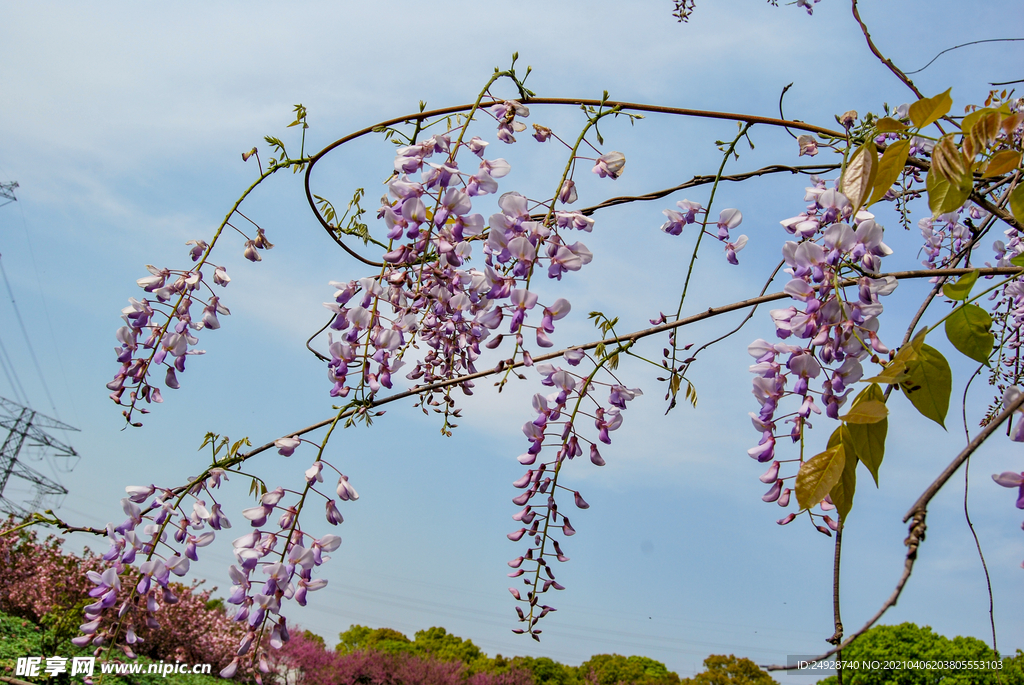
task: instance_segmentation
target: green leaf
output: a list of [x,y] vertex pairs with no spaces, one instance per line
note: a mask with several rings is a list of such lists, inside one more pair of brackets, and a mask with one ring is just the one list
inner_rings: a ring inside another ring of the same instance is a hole
[[877,148],[873,140],[868,140],[856,150],[843,175],[841,185],[843,194],[850,200],[855,212],[863,205],[873,187],[878,170],[878,163]]
[[989,365],[989,357],[994,346],[995,338],[991,332],[992,320],[988,312],[975,304],[965,304],[955,310],[945,321],[945,330],[947,337],[956,349],[973,360]]
[[891,117],[885,117],[878,119],[875,123],[876,131],[880,133],[893,132],[899,132],[907,130],[908,128],[905,124]]
[[[856,456],[865,466],[871,474],[877,487],[878,483],[878,471],[884,456],[888,419],[885,418],[878,422],[870,424],[847,424],[845,427],[851,439],[844,442],[848,453],[852,450]],[[873,383],[863,390],[856,398],[853,404],[854,409],[864,402],[884,401],[884,394],[879,385]]]
[[1024,267],[1024,253],[1011,259],[1010,263],[1016,266]]
[[845,521],[851,509],[856,486],[856,475],[857,457],[848,446],[852,439],[846,426],[840,426],[829,439],[829,448],[839,445],[843,446],[845,456],[843,468],[838,482],[833,486],[829,493],[833,503],[836,507],[841,520]]
[[842,444],[838,444],[815,456],[802,464],[797,475],[795,486],[798,504],[803,509],[810,509],[816,505],[825,498],[840,479],[845,461],[845,452]]
[[881,199],[898,179],[907,162],[910,144],[909,140],[900,140],[891,144],[885,151],[879,161],[877,174],[871,195],[866,205],[870,205]]
[[839,419],[850,424],[873,424],[886,419],[888,412],[885,402],[878,400],[867,400],[853,405],[850,411],[845,415],[839,416]]
[[948,283],[944,284],[942,289],[945,296],[953,300],[962,301],[968,299],[971,291],[979,276],[979,269],[964,275],[954,283]]
[[[926,185],[929,206],[934,216],[945,214],[961,207],[969,197],[971,188],[966,188],[952,183],[933,170],[928,173],[926,180]],[[1021,197],[1021,210],[1024,215],[1024,193]],[[965,177],[969,182],[971,178]]]
[[1020,223],[1024,223],[1024,184],[1020,184],[1010,194],[1009,202],[1011,211],[1015,219]]
[[909,109],[909,117],[916,127],[921,129],[933,123],[950,111],[953,103],[950,93],[952,88],[931,98],[924,98],[912,104]]
[[920,413],[945,428],[944,421],[948,408],[952,382],[951,370],[948,363],[940,352],[928,345],[922,343],[917,359],[907,363],[909,380],[901,384],[901,388]]

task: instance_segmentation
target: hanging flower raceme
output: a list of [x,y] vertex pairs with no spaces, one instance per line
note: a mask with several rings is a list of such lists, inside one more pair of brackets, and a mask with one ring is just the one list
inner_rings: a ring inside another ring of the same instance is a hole
[[[508,563],[513,570],[508,577],[521,579],[527,588],[525,594],[515,587],[508,588],[514,598],[525,605],[516,607],[519,620],[528,626],[512,630],[518,634],[528,633],[538,641],[541,630],[535,627],[539,620],[555,609],[539,600],[549,589],[562,590],[550,561],[568,561],[555,534],[559,529],[566,538],[576,533],[567,516],[559,511],[556,495],[559,490],[571,491],[576,508],[585,509],[590,507],[579,491],[571,490],[558,482],[565,462],[582,455],[587,444],[591,463],[598,466],[605,464],[595,441],[584,436],[577,427],[577,419],[585,415],[580,408],[583,401],[597,405],[593,415],[598,440],[610,445],[610,433],[621,426],[621,412],[631,400],[643,393],[638,389],[629,389],[617,382],[599,383],[592,376],[604,367],[596,367],[587,379],[552,364],[536,365],[542,385],[555,389],[550,395],[535,394],[532,405],[537,418],[524,425],[523,432],[530,443],[529,450],[518,458],[519,463],[532,467],[512,485],[522,493],[511,499],[519,509],[512,519],[523,526],[506,536],[515,543],[527,538],[531,545],[525,553]],[[608,408],[599,402],[594,395],[600,387],[609,387]],[[571,351],[564,359],[572,366],[578,365],[584,357],[580,351]],[[554,458],[537,463],[545,447],[555,448]]]
[[[817,183],[806,195],[814,202],[804,214],[781,222],[785,230],[803,240],[787,242],[783,248],[784,261],[791,278],[784,288],[796,305],[770,312],[779,338],[788,342],[753,341],[747,350],[756,361],[749,370],[756,375],[752,390],[761,410],[751,416],[754,427],[761,435],[758,444],[747,451],[749,456],[762,463],[773,462],[761,481],[772,485],[761,499],[787,507],[794,487],[785,487],[797,474],[780,475],[776,451],[780,440],[788,436],[793,443],[802,440],[815,414],[837,419],[855,384],[864,374],[862,363],[868,356],[888,353],[878,336],[878,317],[883,311],[879,298],[895,291],[896,279],[862,276],[864,270],[878,272],[881,258],[892,253],[882,240],[883,230],[865,210],[851,218],[849,201],[843,194]],[[859,276],[854,297],[835,285],[852,274]],[[723,214],[718,226],[726,238],[732,218]],[[797,403],[788,414],[779,411],[790,397]],[[831,529],[827,521],[817,529],[826,533]],[[788,516],[778,521],[783,525],[793,520]]]

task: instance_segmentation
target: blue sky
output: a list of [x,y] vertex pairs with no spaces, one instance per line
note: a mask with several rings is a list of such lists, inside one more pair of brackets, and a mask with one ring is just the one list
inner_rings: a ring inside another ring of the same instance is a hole
[[[117,368],[112,352],[119,315],[148,265],[186,267],[185,241],[207,238],[256,171],[239,156],[272,133],[298,149],[290,111],[300,101],[310,110],[306,149],[315,151],[346,133],[417,108],[470,102],[495,66],[506,67],[513,52],[535,69],[527,84],[541,96],[596,97],[775,116],[784,85],[787,116],[830,127],[835,114],[904,103],[912,96],[868,52],[844,1],[822,0],[814,15],[753,0],[701,1],[689,25],[674,22],[669,2],[375,3],[177,3],[171,7],[109,2],[101,8],[41,2],[8,7],[0,32],[0,182],[19,181],[18,202],[0,208],[0,254],[42,374],[37,374],[7,292],[0,293],[0,335],[33,407],[84,429],[64,436],[83,456],[73,473],[58,475],[71,491],[60,511],[66,518],[94,526],[118,519],[125,484],[177,484],[207,463],[196,450],[207,430],[264,443],[331,414],[325,370],[302,346],[324,322],[330,282],[367,275],[322,234],[305,204],[299,175],[274,177],[243,206],[277,246],[257,265],[242,260],[240,241],[226,243],[217,256],[234,278],[223,299],[232,312],[219,330],[200,335],[204,350],[142,429],[126,430],[104,387]],[[329,638],[353,622],[411,632],[439,624],[494,653],[546,655],[572,664],[604,652],[648,655],[686,676],[710,653],[735,653],[765,664],[820,651],[831,632],[831,542],[807,526],[777,527],[778,509],[761,501],[760,469],[743,452],[757,441],[746,414],[754,409],[746,344],[773,331],[766,310],[693,369],[700,402],[663,416],[662,390],[646,368],[625,366],[622,374],[647,393],[632,404],[601,469],[575,463],[569,477],[593,506],[576,515],[556,613],[545,619],[543,643],[516,638],[504,562],[522,552],[503,537],[513,528],[511,499],[536,379],[512,385],[499,395],[482,381],[454,438],[441,438],[438,423],[407,404],[393,405],[372,429],[351,429],[333,441],[328,458],[351,478],[363,497],[344,509],[343,545],[321,572],[331,583],[306,610],[293,609],[288,618]],[[674,239],[657,230],[677,199],[707,200],[700,188],[659,202],[601,213],[587,242],[595,262],[543,293],[570,298],[574,312],[558,327],[557,346],[597,338],[584,314],[597,308],[635,328],[675,305],[691,236]],[[844,623],[860,626],[888,595],[902,567],[903,513],[964,441],[953,421],[948,435],[904,406],[896,406],[880,490],[862,484],[844,541]],[[987,596],[962,511],[960,476],[932,504],[927,541],[908,589],[884,622],[915,621],[948,635],[988,636]],[[626,173],[617,181],[581,181],[581,203],[666,187],[718,168],[714,140],[733,136],[735,124],[651,117],[633,127],[621,120],[601,127],[608,146],[627,155]],[[777,222],[802,211],[804,179],[786,176],[721,189],[717,207],[740,207],[751,243],[731,268],[714,248],[701,260],[691,312],[739,299],[760,288],[785,238]],[[1000,649],[1024,648],[1024,628],[1011,608],[1019,603],[1024,543],[1010,493],[990,482],[989,473],[1019,469],[1020,446],[998,440],[975,458],[971,509],[992,571]],[[864,1],[862,12],[883,52],[909,71],[954,44],[1000,36],[1020,4],[993,0],[951,25],[962,3]],[[1019,79],[1020,42],[967,48],[945,56],[914,79],[927,95],[953,87],[954,111],[985,98],[987,82]],[[332,153],[317,170],[313,190],[344,203],[355,187],[365,187],[371,215],[394,150],[377,139]],[[501,189],[544,193],[564,161],[528,139],[501,151],[514,167]],[[759,127],[731,171],[798,162],[795,144],[786,133]],[[295,486],[309,459],[266,453],[252,464],[269,483]],[[926,286],[903,284],[893,297],[882,331],[896,339]],[[920,239],[879,214],[899,263],[912,269]],[[226,589],[230,550],[211,546],[194,575]],[[579,113],[537,106],[529,119],[573,136],[582,122]],[[739,320],[724,318],[679,334],[703,343]],[[227,498],[236,512],[248,504],[240,491]],[[17,394],[2,376],[0,396]],[[662,339],[644,348],[657,356]]]

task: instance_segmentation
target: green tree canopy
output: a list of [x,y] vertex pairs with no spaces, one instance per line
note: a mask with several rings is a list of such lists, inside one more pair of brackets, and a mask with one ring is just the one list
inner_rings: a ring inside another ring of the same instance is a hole
[[615,654],[603,654],[593,656],[578,668],[582,680],[599,685],[675,685],[681,681],[676,673],[668,671],[664,664],[646,657],[636,656],[627,657]]
[[705,671],[696,675],[692,678],[683,679],[680,685],[778,685],[776,681],[749,659],[745,658],[738,658],[733,655],[712,655],[704,660]]
[[[951,639],[936,633],[928,626],[920,627],[911,622],[893,626],[876,626],[868,631],[842,653],[843,661],[874,662],[963,661],[993,663],[996,654],[986,643],[976,638],[958,636]],[[1018,649],[1018,657],[1004,660],[1003,668],[998,677],[996,669],[928,669],[906,668],[892,670],[846,669],[843,675],[844,685],[967,685],[1024,685],[1020,662],[1021,654]],[[821,681],[818,685],[837,685],[837,678],[833,676]]]

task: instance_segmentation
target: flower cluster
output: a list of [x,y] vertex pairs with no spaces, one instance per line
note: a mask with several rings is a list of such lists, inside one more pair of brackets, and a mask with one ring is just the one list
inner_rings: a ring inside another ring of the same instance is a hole
[[[225,474],[222,469],[212,469],[205,478],[195,480],[182,492],[148,486],[130,486],[121,504],[127,518],[119,525],[108,524],[106,533],[111,546],[101,558],[110,565],[102,572],[91,570],[86,574],[93,587],[87,594],[96,600],[85,608],[85,622],[81,627],[82,635],[72,640],[77,646],[117,644],[129,658],[135,657],[134,646],[139,641],[138,630],[143,625],[154,631],[161,626],[155,615],[161,607],[178,603],[179,598],[170,585],[172,575],[182,577],[188,572],[191,561],[198,561],[198,549],[210,544],[218,531],[230,527],[230,523],[213,497],[212,490],[218,487]],[[127,568],[137,564],[138,581],[131,585],[122,585]],[[185,507],[185,499],[191,499],[191,509]],[[147,507],[142,507],[150,497],[154,498]],[[209,497],[212,503],[209,507],[204,497]]]
[[[519,635],[528,632],[537,640],[541,631],[535,627],[540,619],[555,609],[540,602],[540,595],[551,589],[565,589],[557,581],[549,560],[568,561],[552,532],[559,528],[566,537],[576,533],[567,516],[559,512],[555,494],[560,489],[572,492],[575,506],[584,510],[590,506],[579,492],[557,483],[564,462],[588,452],[590,461],[599,467],[605,464],[597,443],[611,444],[610,432],[620,428],[626,403],[642,393],[639,389],[629,389],[615,381],[611,383],[598,383],[593,378],[599,367],[585,377],[551,364],[540,364],[535,368],[542,376],[541,384],[555,389],[550,395],[535,394],[532,400],[536,418],[523,426],[523,432],[530,443],[528,450],[517,459],[521,464],[532,467],[512,485],[523,492],[511,501],[521,508],[513,517],[522,527],[506,536],[515,543],[525,538],[533,542],[526,553],[509,562],[512,578],[522,577],[529,590],[524,595],[514,587],[509,590],[516,599],[526,604],[526,609],[516,607],[520,621],[528,624],[526,629],[514,629]],[[583,416],[591,418],[597,433],[596,440],[587,439],[577,426]],[[571,350],[563,356],[570,366],[578,366],[585,356],[580,350]],[[537,461],[545,446],[557,448],[554,457],[537,465]],[[607,387],[610,393],[604,404],[593,397],[598,387]],[[581,408],[585,399],[592,407],[589,412]],[[540,504],[534,500],[542,494],[547,498]]]
[[[888,353],[878,336],[878,318],[883,308],[879,298],[892,293],[898,283],[893,277],[875,278],[865,275],[858,278],[855,298],[849,298],[841,282],[849,273],[878,272],[881,258],[892,252],[882,241],[883,229],[870,213],[862,211],[852,218],[852,206],[844,195],[820,182],[807,190],[806,200],[813,201],[801,215],[781,222],[787,232],[801,239],[784,243],[783,254],[791,279],[784,288],[797,304],[770,312],[779,339],[795,341],[772,343],[759,338],[747,348],[756,363],[749,370],[756,375],[752,388],[761,410],[750,415],[755,429],[762,435],[758,445],[748,450],[748,455],[760,462],[773,462],[761,481],[772,486],[762,499],[788,507],[792,490],[784,484],[796,475],[780,476],[781,461],[775,461],[776,441],[785,434],[795,443],[802,440],[812,414],[823,413],[835,420],[850,394],[852,385],[864,376],[862,361],[871,355]],[[780,406],[789,397],[800,402],[794,411],[780,415]],[[781,525],[793,521],[793,514],[778,521]]]
[[[715,237],[723,243],[727,260],[730,264],[738,265],[738,260],[736,254],[746,246],[749,238],[745,235],[740,235],[735,241],[731,240],[730,231],[738,226],[742,221],[742,214],[738,209],[729,208],[721,211],[716,225],[717,233],[713,234],[704,229],[706,233]],[[685,199],[676,203],[680,211],[672,210],[662,210],[668,220],[661,226],[661,230],[673,236],[680,236],[686,224],[696,224],[698,214],[705,214],[704,226],[707,222],[707,210],[697,203]]]
[[[511,172],[505,159],[485,157],[487,142],[476,136],[463,143],[460,131],[451,130],[397,150],[389,192],[378,213],[386,228],[389,244],[380,276],[331,284],[337,288],[333,301],[324,305],[334,313],[330,334],[328,373],[333,397],[348,397],[355,387],[361,400],[372,396],[382,387],[390,389],[410,345],[423,342],[427,348],[406,377],[425,385],[475,372],[482,344],[493,350],[509,335],[528,361],[525,334],[530,330],[538,348],[551,348],[555,322],[570,312],[570,302],[560,297],[548,306],[539,305],[539,296],[527,287],[538,268],[544,269],[554,281],[592,261],[592,254],[583,242],[567,240],[566,232],[592,230],[594,220],[578,212],[554,210],[556,199],[568,204],[577,198],[572,178],[564,179],[555,198],[539,203],[511,191],[497,198],[498,211],[486,219],[473,208],[479,198],[497,193],[499,180]],[[511,144],[525,127],[517,118],[529,116],[529,109],[514,101],[504,101],[488,108],[498,124],[498,139]],[[618,177],[625,162],[620,152],[600,156],[593,171],[603,176]],[[482,255],[482,269],[466,267],[476,247]],[[537,139],[543,142],[553,135],[549,128],[535,126]],[[451,388],[443,390],[445,415],[452,411]],[[459,152],[468,149],[473,167],[465,170]],[[424,393],[423,406],[441,404],[432,393]],[[473,382],[468,380],[459,384],[464,394],[472,394]],[[493,333],[506,322],[507,332]]]
[[[256,669],[249,669],[258,683],[269,671],[267,646],[278,650],[289,639],[287,621],[281,613],[283,600],[293,600],[300,606],[306,606],[307,594],[328,585],[327,579],[313,578],[313,570],[330,558],[325,555],[340,548],[341,537],[329,533],[318,538],[303,531],[298,521],[309,492],[321,495],[326,501],[326,520],[333,526],[344,521],[334,499],[320,492],[316,486],[323,481],[323,468],[327,463],[318,459],[305,473],[306,486],[294,503],[286,506],[283,501],[289,493],[282,487],[262,493],[257,506],[243,510],[242,515],[251,522],[253,530],[232,542],[237,565],[230,565],[229,572],[233,587],[228,603],[238,607],[233,619],[247,627],[235,657],[220,675],[229,679],[246,663],[257,664]],[[339,499],[345,501],[356,500],[360,496],[340,471],[336,491]],[[291,455],[300,442],[295,438],[284,438],[275,442],[283,455]],[[253,575],[258,568],[266,578],[262,583]],[[269,625],[269,636],[265,643],[260,642]],[[268,520],[275,516],[276,526],[268,526]]]
[[[103,575],[109,563],[88,550],[80,556],[63,551],[60,539],[50,538],[43,544],[31,533],[22,531],[19,535],[0,535],[0,605],[8,612],[39,623],[45,616],[57,617],[65,615],[74,620],[77,606],[94,601],[88,598],[88,592],[96,587],[89,579],[87,572]],[[161,607],[161,619],[158,629],[137,623],[138,638],[132,648],[136,653],[152,658],[212,664],[218,669],[227,665],[233,656],[240,634],[238,627],[222,610],[208,607],[211,591],[200,591],[194,584],[190,587],[171,581],[169,588],[179,601]],[[141,579],[137,568],[126,566],[118,578],[123,585],[132,586]],[[15,524],[10,518],[3,527],[9,528]]]
[[[133,412],[148,413],[148,409],[136,406],[138,402],[159,403],[163,401],[162,392],[152,379],[163,366],[165,388],[177,389],[179,385],[177,374],[185,372],[186,356],[204,354],[194,347],[200,342],[193,332],[220,328],[219,317],[231,314],[208,284],[200,268],[180,272],[148,265],[149,276],[138,279],[137,283],[149,296],[141,299],[129,298],[129,306],[122,310],[124,325],[115,334],[120,346],[114,349],[121,367],[106,387],[111,391],[110,398],[124,409],[123,414],[131,424]],[[203,241],[189,241],[191,258],[196,263],[209,252],[209,245]],[[224,267],[203,262],[214,267],[213,283],[224,288],[231,280]],[[247,258],[250,248],[258,261],[257,247],[270,248],[260,229],[258,240],[246,247]],[[192,307],[198,304],[203,308],[200,314],[193,314]],[[209,295],[203,294],[204,286]],[[127,401],[123,396],[128,390]]]

